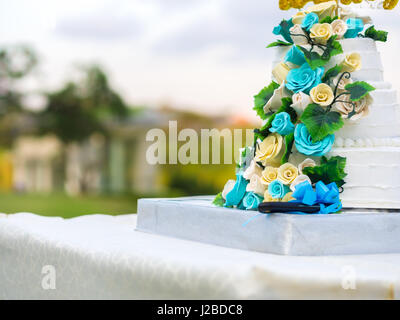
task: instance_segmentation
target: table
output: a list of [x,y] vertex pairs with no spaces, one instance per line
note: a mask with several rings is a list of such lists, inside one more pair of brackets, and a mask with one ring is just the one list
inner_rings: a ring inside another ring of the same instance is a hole
[[101,215],[91,215],[70,219],[38,216],[30,213],[19,213],[10,215],[0,215],[0,299],[395,299],[400,297],[400,254],[344,256],[306,257],[283,256],[233,249],[139,232],[135,231],[136,215],[113,216]]

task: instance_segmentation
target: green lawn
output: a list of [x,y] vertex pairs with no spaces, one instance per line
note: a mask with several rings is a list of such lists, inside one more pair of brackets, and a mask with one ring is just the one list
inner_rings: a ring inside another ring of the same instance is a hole
[[46,216],[59,216],[67,218],[88,214],[94,214],[98,213],[115,215],[122,214],[136,213],[137,207],[137,196],[132,195],[118,196],[79,196],[73,197],[63,194],[53,194],[49,195],[33,194],[11,194],[0,194],[0,212],[5,213],[28,212]]

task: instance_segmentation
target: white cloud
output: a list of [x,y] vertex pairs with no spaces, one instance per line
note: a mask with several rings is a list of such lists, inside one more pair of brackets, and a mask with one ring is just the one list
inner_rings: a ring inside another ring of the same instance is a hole
[[[274,40],[271,29],[283,18],[291,15],[278,10],[278,1],[252,0],[96,0],[35,0],[0,1],[0,45],[12,42],[28,42],[35,46],[41,57],[41,72],[35,81],[37,88],[57,88],[71,73],[71,66],[75,63],[101,63],[110,73],[112,82],[132,104],[156,104],[167,101],[180,107],[210,112],[225,111],[251,114],[252,96],[270,80],[270,66],[273,51],[264,47]],[[397,36],[400,30],[399,8],[392,12],[373,11],[376,27],[390,31],[390,43],[380,45],[385,68],[386,79],[392,82],[396,88],[400,86],[400,81],[397,76],[400,65],[397,55],[400,45]]]

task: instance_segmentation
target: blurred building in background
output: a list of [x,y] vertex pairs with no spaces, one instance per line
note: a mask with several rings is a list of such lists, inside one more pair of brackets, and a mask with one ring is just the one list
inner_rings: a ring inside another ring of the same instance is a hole
[[[226,180],[234,174],[234,161],[223,162],[224,158],[233,159],[233,154],[246,143],[245,131],[240,131],[241,140],[238,145],[233,145],[233,133],[230,129],[242,129],[251,128],[255,125],[244,118],[224,115],[218,116],[175,109],[171,106],[151,107],[134,107],[127,105],[123,99],[109,84],[108,77],[104,70],[97,65],[81,66],[73,80],[67,81],[60,89],[47,92],[36,93],[42,97],[43,105],[39,110],[32,110],[26,107],[24,102],[30,96],[25,92],[19,90],[18,83],[34,70],[37,62],[35,53],[29,48],[24,47],[0,48],[0,191],[15,191],[19,193],[45,193],[64,192],[70,195],[93,194],[117,194],[156,195],[165,192],[176,191],[182,194],[210,194],[219,191]],[[187,141],[179,141],[173,149],[169,144],[170,121],[176,121],[176,130],[189,129],[197,133],[198,145],[192,156],[199,160],[190,164],[175,163],[151,164],[146,160],[146,153],[152,142],[146,142],[146,136],[149,130],[157,128],[162,130],[166,133],[165,146],[166,152],[175,153]],[[203,144],[211,151],[214,141],[219,141],[217,147],[220,151],[221,163],[214,164],[201,162]],[[200,132],[204,129],[213,130],[210,137],[203,138]]]
[[[118,122],[107,122],[109,135],[106,137],[99,133],[94,133],[84,141],[65,144],[54,135],[37,136],[27,135],[22,135],[15,140],[10,151],[0,155],[0,188],[22,192],[45,192],[64,191],[71,195],[76,195],[84,193],[124,193],[157,194],[171,187],[188,190],[186,185],[191,185],[189,189],[197,189],[206,193],[209,188],[210,192],[221,186],[215,173],[223,173],[220,180],[226,179],[227,170],[232,170],[232,166],[216,165],[153,165],[148,163],[145,156],[150,143],[146,141],[146,133],[153,128],[160,128],[168,134],[168,122],[172,119],[176,120],[181,128],[193,128],[198,131],[205,128],[214,129],[249,127],[253,124],[247,123],[244,119],[236,118],[208,117],[170,109],[157,110],[145,109]],[[210,172],[208,176],[204,177],[204,172],[208,172],[213,166],[216,172]],[[201,181],[193,182],[197,176]],[[230,168],[221,171],[224,166]]]

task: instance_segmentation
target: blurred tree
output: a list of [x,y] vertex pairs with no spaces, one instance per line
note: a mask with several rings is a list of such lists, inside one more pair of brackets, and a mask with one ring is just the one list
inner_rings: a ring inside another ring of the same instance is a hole
[[[91,173],[94,168],[108,170],[101,163],[105,161],[107,154],[107,150],[93,162],[88,154],[87,143],[95,133],[99,133],[107,139],[109,139],[107,122],[120,120],[129,115],[130,110],[118,93],[111,88],[106,74],[98,65],[83,68],[83,77],[78,81],[66,83],[63,88],[58,91],[47,94],[47,103],[43,111],[37,114],[39,129],[40,134],[54,134],[65,144],[64,159],[79,159],[77,163],[73,161],[74,170],[68,170],[66,163],[64,175],[69,186],[68,192],[74,194],[85,193],[90,189]],[[105,142],[105,147],[108,148],[109,143]],[[108,179],[107,173],[104,179]]]
[[10,146],[13,140],[18,134],[21,122],[26,122],[20,117],[23,110],[21,101],[24,95],[17,88],[18,82],[31,73],[37,64],[37,57],[35,52],[30,48],[26,46],[11,46],[13,47],[0,48],[0,145],[5,146]]
[[120,96],[110,87],[107,77],[100,67],[96,66],[92,66],[85,69],[85,77],[78,83],[69,82],[60,90],[47,95],[48,102],[44,110],[38,114],[40,132],[44,134],[48,133],[52,133],[59,137],[63,142],[80,142],[86,139],[96,132],[106,134],[105,120],[115,119],[116,120],[123,118],[129,114],[129,110],[127,106]]

